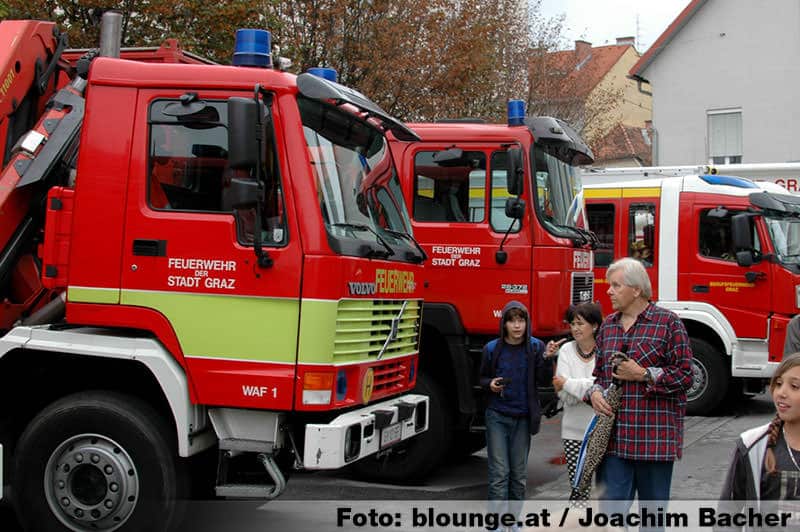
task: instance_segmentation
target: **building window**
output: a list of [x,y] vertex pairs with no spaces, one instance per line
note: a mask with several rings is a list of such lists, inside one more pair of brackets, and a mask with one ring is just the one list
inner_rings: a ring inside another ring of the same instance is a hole
[[708,120],[709,164],[729,164],[742,163],[742,121],[741,110],[732,110],[707,111]]

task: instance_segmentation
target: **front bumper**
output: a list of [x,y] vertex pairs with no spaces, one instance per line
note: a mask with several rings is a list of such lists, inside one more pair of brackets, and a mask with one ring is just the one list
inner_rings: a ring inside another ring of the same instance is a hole
[[429,400],[426,395],[408,394],[343,414],[326,424],[308,424],[305,429],[304,460],[304,467],[308,469],[337,469],[411,438],[428,429],[429,409]]

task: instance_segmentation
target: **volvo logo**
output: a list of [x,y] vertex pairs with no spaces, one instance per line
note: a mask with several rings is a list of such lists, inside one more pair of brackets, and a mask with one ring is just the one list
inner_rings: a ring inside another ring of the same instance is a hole
[[390,331],[383,346],[377,356],[377,360],[380,360],[384,354],[390,343],[396,340],[398,335],[401,320],[409,300],[405,300],[402,305],[401,308],[396,316],[391,319]]

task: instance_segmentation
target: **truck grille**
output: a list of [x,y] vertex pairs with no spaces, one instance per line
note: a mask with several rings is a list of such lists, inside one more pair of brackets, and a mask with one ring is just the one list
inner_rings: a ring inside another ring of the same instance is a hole
[[[358,359],[365,360],[376,357],[383,351],[382,358],[415,353],[418,349],[421,312],[421,300],[390,300],[342,299],[338,304],[333,354],[335,358],[353,360]],[[387,340],[390,336],[394,337],[383,350]],[[402,304],[407,303],[404,309]]]
[[593,291],[594,285],[594,277],[593,272],[572,272],[571,289],[571,303],[574,305],[586,302],[592,302],[594,299]]
[[372,366],[374,373],[373,395],[376,398],[391,394],[397,390],[402,390],[409,381],[409,359],[404,359],[401,361],[390,361],[385,363]]

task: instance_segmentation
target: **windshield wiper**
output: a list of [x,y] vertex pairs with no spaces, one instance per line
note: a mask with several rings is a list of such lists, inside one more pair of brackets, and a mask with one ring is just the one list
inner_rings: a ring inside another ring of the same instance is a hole
[[382,229],[387,233],[404,238],[409,241],[413,243],[419,252],[420,253],[420,257],[414,256],[413,258],[409,256],[409,259],[416,263],[420,263],[424,262],[428,258],[427,254],[415,238],[410,234],[404,231],[400,231],[391,229]]
[[593,231],[589,230],[576,226],[571,228],[573,229],[586,238],[590,241],[588,242],[593,250],[597,248],[599,244],[599,239]]
[[368,226],[363,224],[343,223],[331,223],[330,227],[338,227],[351,230],[352,231],[363,231],[372,233],[380,244],[384,247],[386,251],[376,250],[370,247],[369,249],[364,252],[363,256],[367,258],[387,258],[395,254],[394,250],[375,230]]
[[551,220],[551,223],[557,227],[569,230],[575,233],[576,242],[573,243],[582,246],[590,243],[592,249],[595,249],[599,241],[594,233],[590,231],[574,226],[565,225]]

